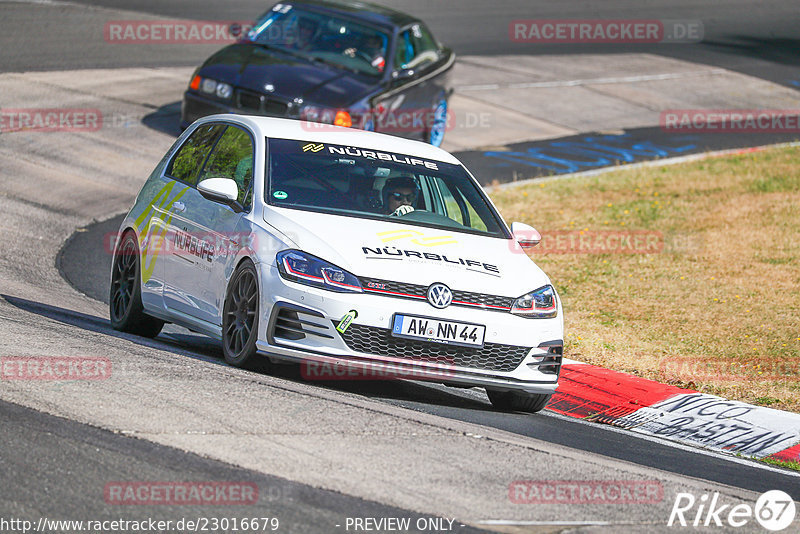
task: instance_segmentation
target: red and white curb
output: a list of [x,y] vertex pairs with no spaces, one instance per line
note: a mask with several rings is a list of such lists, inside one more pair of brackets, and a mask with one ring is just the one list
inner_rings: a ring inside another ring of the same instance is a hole
[[565,415],[623,428],[630,431],[708,449],[760,459],[767,458],[783,461],[800,461],[800,414],[752,405],[661,383],[564,358],[557,391],[547,406],[548,410]]

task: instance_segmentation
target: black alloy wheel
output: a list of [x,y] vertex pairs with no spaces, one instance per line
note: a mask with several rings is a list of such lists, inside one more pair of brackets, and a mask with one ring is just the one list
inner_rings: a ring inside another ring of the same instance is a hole
[[257,272],[254,264],[247,259],[236,271],[230,283],[223,310],[223,349],[225,360],[230,364],[237,367],[248,367],[252,365],[256,355],[256,342],[258,335],[259,294]]
[[136,235],[130,231],[124,235],[120,244],[116,249],[112,264],[112,270],[109,303],[110,320],[113,328],[117,330],[149,338],[157,336],[163,327],[164,322],[146,314],[142,304],[140,278],[140,256]]

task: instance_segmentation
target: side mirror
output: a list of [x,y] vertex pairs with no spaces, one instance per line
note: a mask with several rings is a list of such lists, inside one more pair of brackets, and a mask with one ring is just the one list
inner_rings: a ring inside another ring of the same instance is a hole
[[212,201],[227,205],[237,212],[244,211],[238,201],[238,187],[235,181],[229,178],[209,178],[201,181],[197,186],[198,192],[205,198]]
[[520,222],[513,222],[511,226],[511,231],[515,239],[522,249],[529,249],[534,247],[540,243],[541,239],[541,234],[531,226]]
[[392,74],[392,79],[397,82],[405,81],[414,78],[416,73],[414,69],[401,69],[403,70],[394,71]]

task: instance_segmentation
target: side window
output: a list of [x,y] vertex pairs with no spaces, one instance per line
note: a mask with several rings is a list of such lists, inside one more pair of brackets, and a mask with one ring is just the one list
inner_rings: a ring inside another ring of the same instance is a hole
[[437,178],[438,187],[441,194],[446,216],[451,219],[461,224],[465,223],[462,213],[461,206],[455,198],[446,184],[441,179]]
[[438,49],[438,44],[428,30],[422,25],[418,23],[404,31],[398,36],[398,40],[395,57],[395,66],[396,70],[415,68],[435,62],[439,58]]
[[408,30],[401,33],[398,37],[394,64],[396,70],[406,69],[408,64],[412,61],[414,54],[413,45],[411,41],[410,30]]
[[421,24],[417,24],[411,28],[412,39],[415,43],[415,47],[417,51],[417,56],[424,56],[432,61],[436,61],[438,58],[439,45],[425,26]]
[[472,204],[466,201],[466,204],[469,220],[465,225],[478,230],[484,231],[488,231],[487,227],[484,221],[481,217],[476,211]]
[[246,210],[250,209],[252,202],[254,151],[253,142],[249,134],[243,129],[229,125],[217,143],[208,159],[198,182],[208,178],[229,178],[234,180],[237,184],[239,191],[238,201]]
[[460,187],[459,183],[438,177],[429,177],[430,185],[435,192],[437,198],[435,212],[440,213],[452,220],[468,228],[487,232],[487,227],[484,221],[477,211],[475,205],[480,199],[474,195],[464,195],[471,190]]
[[169,176],[193,185],[197,184],[197,175],[219,134],[224,129],[224,125],[214,124],[199,127],[185,142],[178,150],[165,172]]

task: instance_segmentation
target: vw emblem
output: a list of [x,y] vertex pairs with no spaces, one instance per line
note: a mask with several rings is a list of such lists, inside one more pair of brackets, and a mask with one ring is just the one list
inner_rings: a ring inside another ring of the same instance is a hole
[[430,304],[436,308],[441,309],[450,305],[453,297],[452,292],[447,286],[441,283],[434,283],[427,289],[427,299]]

